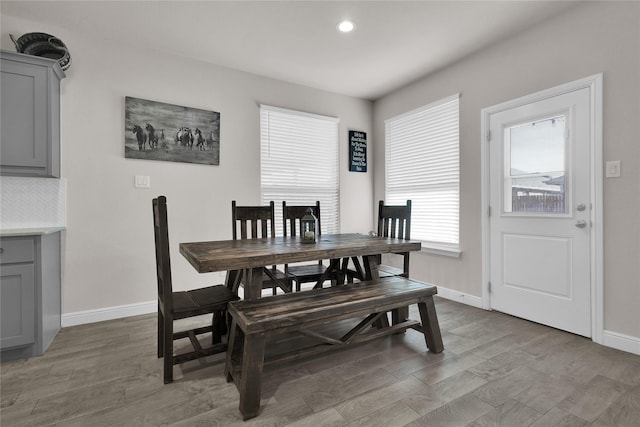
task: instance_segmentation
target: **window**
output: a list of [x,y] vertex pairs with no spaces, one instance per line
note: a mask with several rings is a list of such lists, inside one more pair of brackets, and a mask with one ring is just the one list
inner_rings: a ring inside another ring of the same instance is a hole
[[566,191],[565,186],[567,144],[565,140],[567,115],[561,114],[537,120],[514,124],[504,129],[504,151],[505,155],[504,186],[504,213],[518,213],[563,214],[567,213],[565,202]]
[[[288,205],[312,205],[319,199],[321,206],[321,232],[327,234],[339,232],[339,185],[338,150],[338,118],[323,116],[261,105],[260,109],[261,115],[260,123],[261,131],[261,187],[262,203],[266,204],[275,200],[276,218],[282,218],[282,200],[286,201]],[[276,234],[282,234],[282,221],[276,220]]]
[[412,200],[411,238],[424,241],[423,248],[431,247],[449,250],[458,255],[457,249],[459,242],[459,95],[457,94],[431,104],[390,119],[385,122],[386,154],[386,204],[404,204],[408,198]]

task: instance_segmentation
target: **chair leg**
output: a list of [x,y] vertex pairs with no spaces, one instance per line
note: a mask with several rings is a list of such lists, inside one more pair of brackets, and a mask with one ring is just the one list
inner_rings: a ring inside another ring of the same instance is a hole
[[220,312],[219,324],[220,326],[220,335],[221,337],[228,334],[229,330],[229,327],[230,323],[229,316],[226,310]]
[[163,364],[164,382],[166,384],[173,382],[173,316],[164,315],[164,332],[163,336],[164,342],[163,348],[164,354]]
[[159,358],[163,357],[164,353],[164,317],[159,306],[158,308],[157,331],[157,357]]
[[219,311],[218,311],[213,314],[212,319],[212,344],[216,344],[222,342],[221,338],[223,334],[222,329],[223,331],[223,325],[224,313]]

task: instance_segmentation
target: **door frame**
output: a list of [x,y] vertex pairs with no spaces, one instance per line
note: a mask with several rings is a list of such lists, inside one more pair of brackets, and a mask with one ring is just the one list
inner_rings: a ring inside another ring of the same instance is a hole
[[490,283],[491,278],[490,273],[491,262],[490,255],[490,176],[490,158],[489,154],[490,140],[490,115],[506,110],[585,88],[590,88],[590,166],[590,194],[592,206],[590,217],[592,225],[590,229],[590,266],[591,322],[592,340],[602,345],[604,332],[603,315],[603,73],[594,75],[482,109],[481,114],[481,190],[482,222],[482,307],[487,310],[491,309]]

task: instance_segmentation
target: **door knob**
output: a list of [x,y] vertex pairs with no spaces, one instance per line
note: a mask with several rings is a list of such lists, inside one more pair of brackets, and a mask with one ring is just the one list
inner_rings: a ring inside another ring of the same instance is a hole
[[585,228],[587,224],[585,220],[578,220],[575,225],[576,227],[581,228]]
[[586,205],[582,203],[581,203],[577,205],[576,208],[577,211],[585,211],[586,209]]

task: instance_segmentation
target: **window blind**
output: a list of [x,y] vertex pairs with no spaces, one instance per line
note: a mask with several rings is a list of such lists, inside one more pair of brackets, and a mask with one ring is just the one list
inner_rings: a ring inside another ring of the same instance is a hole
[[282,200],[286,201],[288,205],[315,205],[316,200],[320,200],[321,214],[321,230],[323,234],[339,233],[339,179],[338,156],[338,118],[330,117],[289,110],[265,105],[260,105],[261,149],[261,195],[263,204],[268,204],[271,200],[275,201],[276,215],[276,233],[282,235]]
[[455,245],[459,244],[459,94],[452,96],[385,121],[386,169],[385,204],[404,204],[408,198],[412,200],[411,238],[428,242],[441,243]]

